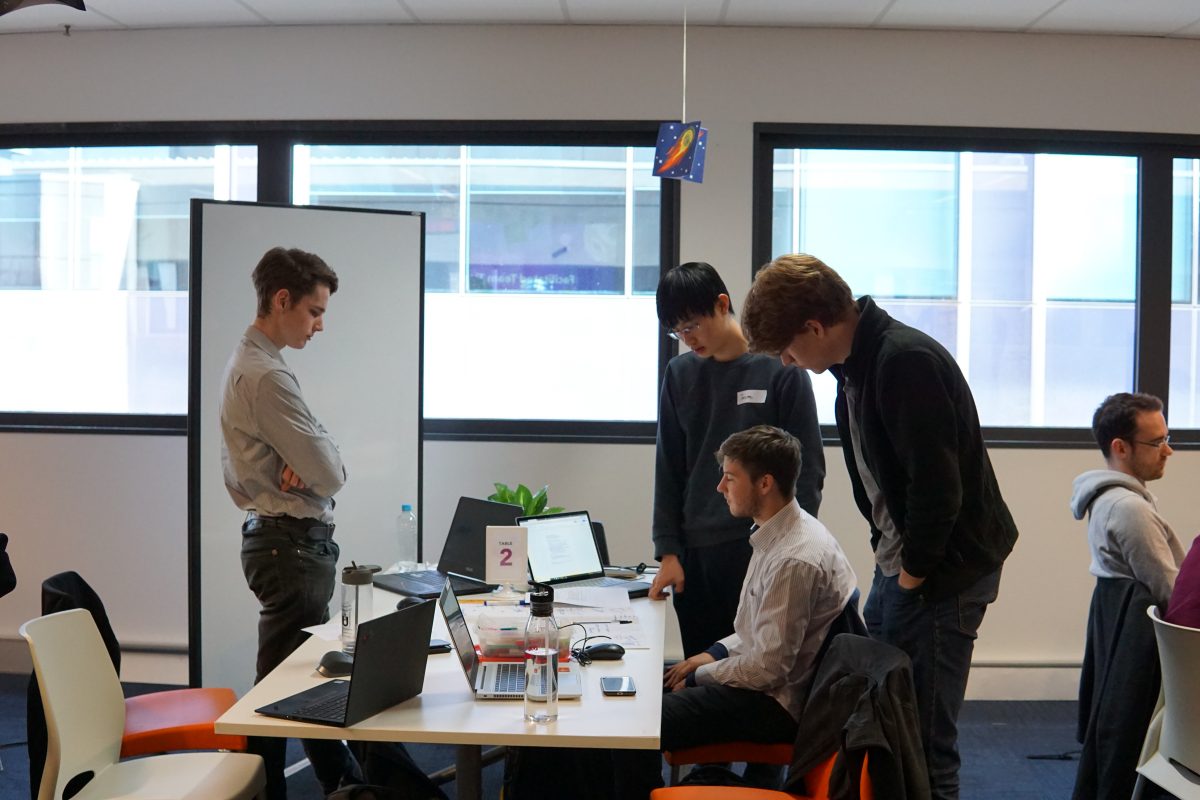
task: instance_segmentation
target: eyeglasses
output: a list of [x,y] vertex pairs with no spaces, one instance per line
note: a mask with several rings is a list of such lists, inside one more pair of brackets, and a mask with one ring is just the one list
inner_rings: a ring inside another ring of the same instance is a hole
[[1139,444],[1156,448],[1160,448],[1164,445],[1169,445],[1170,439],[1170,435],[1151,441],[1131,440],[1134,444]]
[[675,340],[680,340],[694,332],[700,327],[702,321],[695,321],[685,326],[678,328],[668,330],[667,333],[669,337]]

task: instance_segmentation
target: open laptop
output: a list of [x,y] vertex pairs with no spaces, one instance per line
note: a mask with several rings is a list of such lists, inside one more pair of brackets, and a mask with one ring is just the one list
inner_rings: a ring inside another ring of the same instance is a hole
[[[453,646],[457,653],[467,680],[477,699],[523,699],[525,676],[523,662],[481,662],[460,605],[447,583],[439,596],[438,604],[447,626]],[[576,662],[567,663],[567,670],[563,671],[560,664],[558,694],[559,699],[579,698],[582,694],[582,681]]]
[[351,680],[333,680],[256,709],[257,713],[268,716],[346,728],[417,695],[422,691],[428,654],[428,643],[432,629],[434,602],[426,601],[360,624],[358,629]]
[[448,580],[456,594],[475,594],[491,591],[495,585],[484,582],[485,564],[485,535],[487,526],[511,526],[522,510],[520,506],[461,496],[436,569],[392,574],[376,574],[373,579],[374,584],[397,593],[423,598],[436,598]]
[[591,522],[587,511],[573,511],[534,517],[519,517],[516,524],[528,529],[528,557],[530,574],[534,582],[559,586],[620,587],[626,589],[631,597],[642,597],[648,595],[650,582],[606,576],[592,530]]

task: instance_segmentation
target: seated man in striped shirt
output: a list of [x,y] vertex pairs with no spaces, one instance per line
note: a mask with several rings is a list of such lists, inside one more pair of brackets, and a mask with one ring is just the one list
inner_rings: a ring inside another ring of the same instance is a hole
[[[673,750],[730,741],[791,744],[816,666],[816,656],[834,620],[842,613],[856,588],[856,577],[837,540],[818,520],[800,508],[793,495],[800,466],[800,444],[790,433],[765,424],[728,436],[716,454],[723,468],[719,487],[734,517],[752,518],[756,527],[749,539],[753,551],[741,592],[733,632],[706,650],[672,666],[664,675],[664,687],[670,691],[662,703],[661,748]],[[621,796],[634,797],[661,783],[661,773],[651,774],[659,759],[639,761],[646,767],[627,777],[637,783]]]

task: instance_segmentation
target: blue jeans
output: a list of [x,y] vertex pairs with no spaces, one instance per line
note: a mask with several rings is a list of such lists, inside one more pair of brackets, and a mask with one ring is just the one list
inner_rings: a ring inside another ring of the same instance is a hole
[[997,570],[956,594],[933,601],[922,596],[919,590],[911,591],[900,588],[897,577],[884,577],[877,567],[864,611],[864,620],[872,637],[902,649],[911,658],[922,740],[933,797],[951,800],[958,797],[960,759],[957,746],[957,718],[963,702],[975,639],[987,607],[997,597],[1001,570]]
[[[311,539],[299,531],[273,528],[242,536],[241,560],[247,584],[261,604],[258,628],[258,648],[255,683],[260,681],[309,637],[302,629],[328,621],[328,604],[334,591],[339,547],[332,539]],[[337,740],[303,739],[302,744],[326,795],[342,783],[360,782],[361,772],[345,744]],[[251,737],[250,750],[263,756],[267,773],[267,795],[270,800],[283,800],[286,796],[286,783],[283,775],[286,740],[281,738]]]

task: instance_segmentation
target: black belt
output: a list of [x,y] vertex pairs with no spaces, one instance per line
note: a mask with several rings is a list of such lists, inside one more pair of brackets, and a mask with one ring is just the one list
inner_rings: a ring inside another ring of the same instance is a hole
[[317,540],[327,540],[333,537],[335,526],[331,523],[327,523],[315,518],[297,518],[286,515],[274,517],[251,516],[244,523],[242,527],[242,535],[256,535],[275,529],[303,535],[310,539]]

